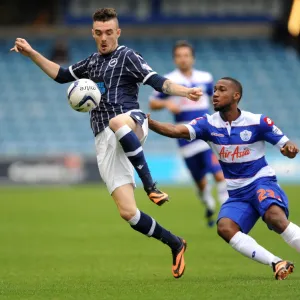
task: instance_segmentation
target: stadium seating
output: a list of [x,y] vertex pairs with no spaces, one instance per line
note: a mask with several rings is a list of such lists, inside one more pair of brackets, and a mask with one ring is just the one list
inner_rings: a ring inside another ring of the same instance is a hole
[[[13,45],[13,40],[0,40],[0,79],[2,90],[0,101],[1,106],[0,115],[0,155],[30,155],[68,153],[72,152],[87,155],[94,155],[93,137],[89,124],[89,115],[78,113],[69,108],[66,98],[67,85],[60,85],[43,75],[39,69],[27,59],[19,55],[8,53],[8,49]],[[235,40],[209,39],[191,39],[196,49],[197,62],[196,67],[211,72],[216,79],[226,75],[238,78],[244,86],[244,94],[241,104],[241,108],[255,112],[263,112],[275,120],[279,127],[293,139],[297,139],[300,122],[298,109],[300,108],[299,96],[300,86],[300,61],[292,50],[282,48],[266,40],[250,39]],[[142,54],[154,70],[162,74],[166,73],[173,69],[171,53],[173,43],[176,39],[132,39],[128,40],[122,39],[121,43],[133,48]],[[86,40],[73,40],[69,42],[71,57],[71,63],[83,59],[95,50],[95,44],[90,38]],[[146,152],[176,151],[175,142],[150,132],[146,148]],[[33,40],[32,45],[45,55],[49,55],[54,40]],[[140,96],[140,102],[143,110],[148,111],[148,97],[152,90],[148,87],[141,87]],[[153,118],[165,121],[171,121],[172,117],[164,111],[152,113]]]

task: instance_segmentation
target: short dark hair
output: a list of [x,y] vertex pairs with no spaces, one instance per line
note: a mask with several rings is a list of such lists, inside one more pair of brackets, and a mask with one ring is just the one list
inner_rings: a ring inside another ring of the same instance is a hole
[[115,9],[113,8],[102,8],[97,10],[96,10],[93,15],[93,19],[94,23],[96,21],[106,22],[109,21],[113,19],[117,19],[117,13]]
[[241,100],[243,93],[243,88],[241,83],[237,80],[231,77],[224,77],[220,79],[222,80],[226,80],[230,81],[234,84],[237,89],[237,93],[238,92],[240,93],[240,97],[239,101]]
[[173,52],[172,50],[173,56],[174,58],[175,54],[175,53],[178,48],[186,47],[190,49],[192,53],[193,57],[195,57],[195,52],[194,48],[188,41],[184,40],[180,40],[178,41],[177,41],[173,47]]

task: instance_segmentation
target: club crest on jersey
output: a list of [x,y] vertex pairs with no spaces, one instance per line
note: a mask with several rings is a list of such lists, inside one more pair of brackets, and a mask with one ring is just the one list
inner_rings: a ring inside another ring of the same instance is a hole
[[109,66],[112,67],[114,67],[117,63],[118,61],[115,57],[113,60],[112,58],[109,62]]
[[252,133],[251,131],[245,130],[241,132],[240,131],[240,136],[243,141],[249,141],[251,139]]

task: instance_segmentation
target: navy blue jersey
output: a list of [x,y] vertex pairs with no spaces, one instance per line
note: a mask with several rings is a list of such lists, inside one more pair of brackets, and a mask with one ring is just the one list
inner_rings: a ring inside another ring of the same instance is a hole
[[91,111],[90,115],[91,119],[91,126],[95,136],[109,125],[109,120],[117,115],[133,109],[139,109],[138,96],[140,82],[144,84],[155,73],[148,65],[142,57],[130,48],[124,46],[120,46],[114,51],[106,56],[99,53],[94,53],[87,58],[77,63],[70,66],[69,70],[74,79],[87,78],[96,82],[101,92],[102,96],[99,106]]

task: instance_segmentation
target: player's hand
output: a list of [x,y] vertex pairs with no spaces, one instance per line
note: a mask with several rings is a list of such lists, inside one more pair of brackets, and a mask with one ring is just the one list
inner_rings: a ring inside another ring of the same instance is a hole
[[25,56],[30,56],[34,51],[32,47],[30,45],[26,40],[21,38],[17,38],[15,42],[15,46],[9,50],[11,51],[9,52],[16,52],[20,53]]
[[186,97],[191,100],[194,101],[198,101],[203,94],[202,89],[200,88],[195,87],[193,88],[188,88],[187,95]]
[[180,111],[180,106],[175,103],[171,100],[167,100],[166,102],[165,100],[165,106],[168,110],[174,114],[176,114],[180,113],[181,109]]
[[299,147],[298,149],[297,145],[290,141],[288,141],[280,150],[283,155],[288,157],[289,158],[295,158],[295,157],[299,152]]
[[148,121],[148,126],[150,130],[153,122],[153,120],[151,118],[151,116],[149,112],[148,114],[146,114]]

